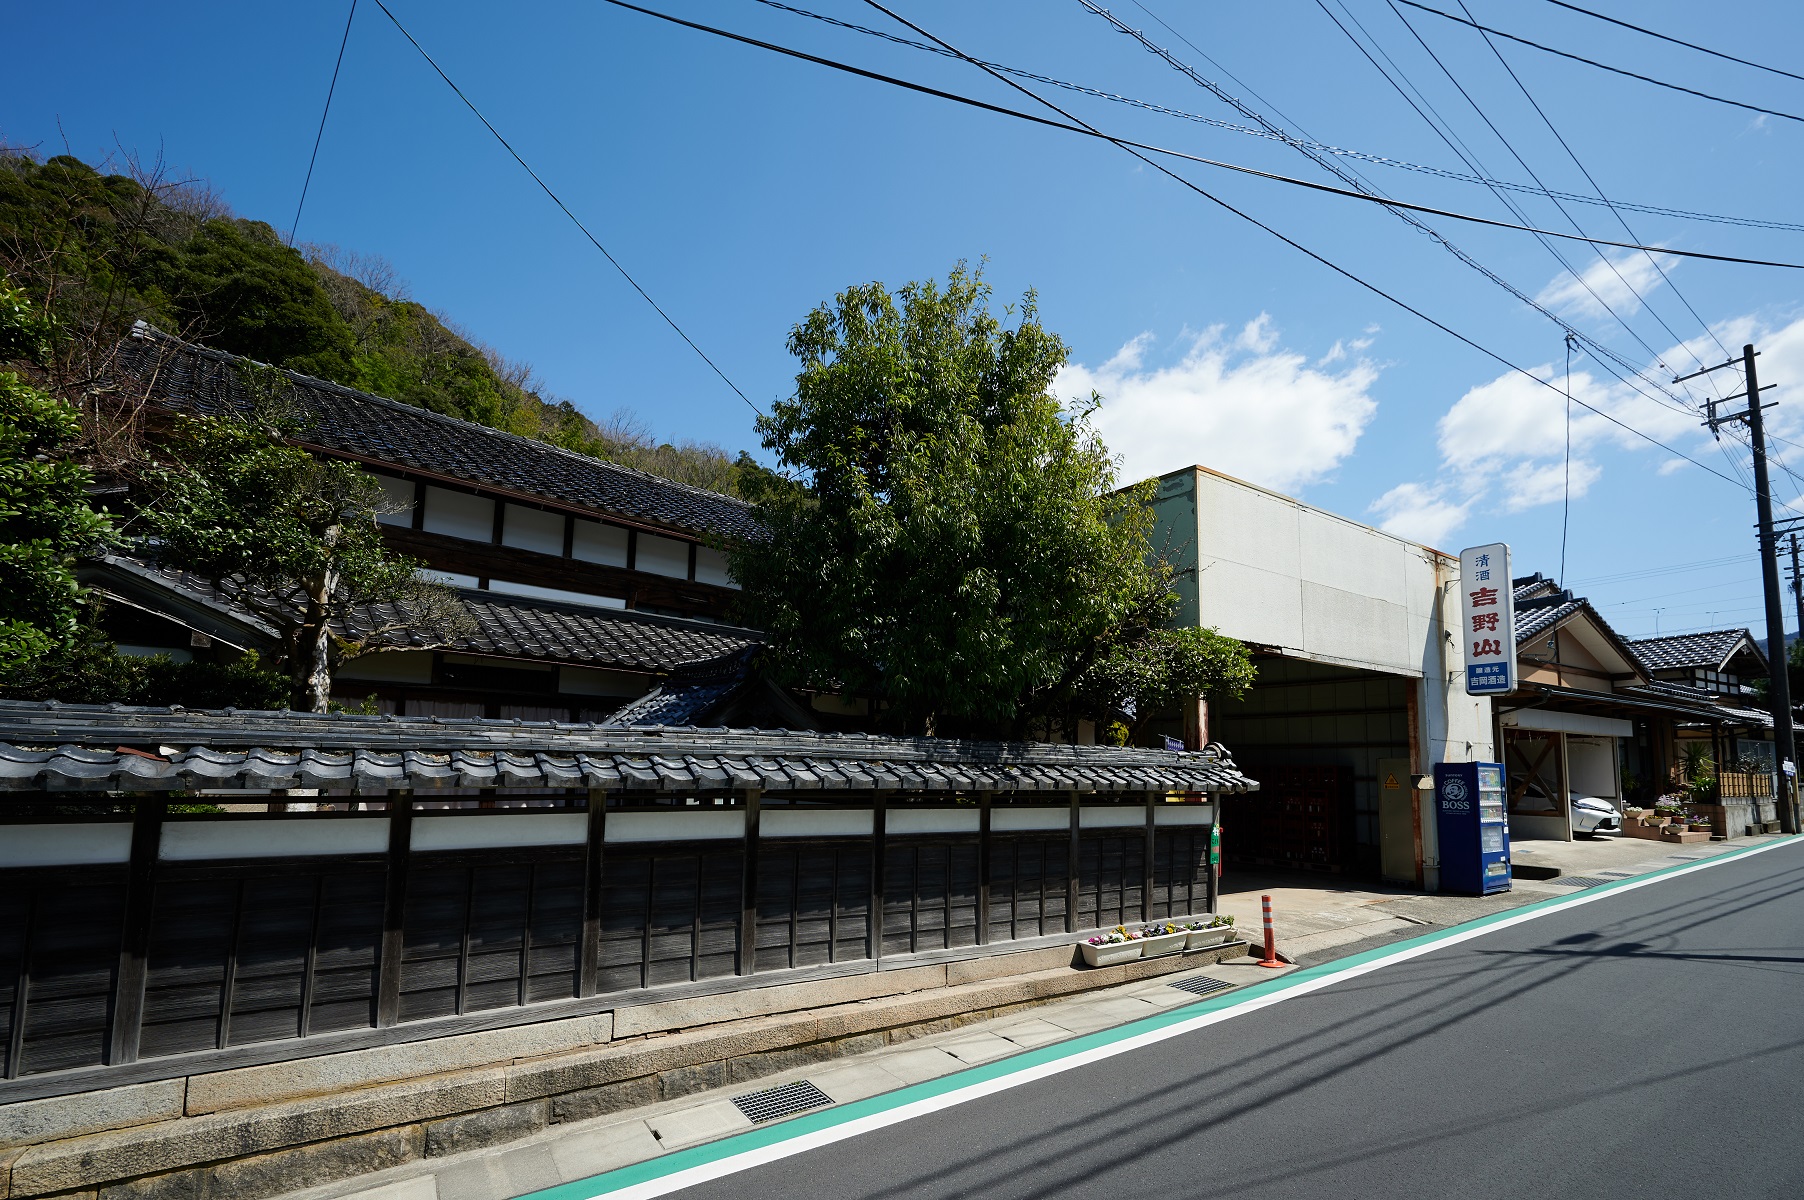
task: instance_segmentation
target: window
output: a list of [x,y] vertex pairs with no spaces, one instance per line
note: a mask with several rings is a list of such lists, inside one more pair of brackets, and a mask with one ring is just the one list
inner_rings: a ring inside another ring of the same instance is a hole
[[739,585],[732,581],[728,572],[726,555],[719,550],[705,546],[698,546],[696,550],[696,581],[737,589]]

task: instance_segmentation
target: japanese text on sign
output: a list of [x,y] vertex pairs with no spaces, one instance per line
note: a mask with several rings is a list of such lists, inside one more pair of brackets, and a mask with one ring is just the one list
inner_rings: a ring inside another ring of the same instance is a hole
[[1499,543],[1466,549],[1461,555],[1460,587],[1462,596],[1461,627],[1466,636],[1463,640],[1467,693],[1477,695],[1492,695],[1514,691],[1516,670],[1512,593],[1508,545]]

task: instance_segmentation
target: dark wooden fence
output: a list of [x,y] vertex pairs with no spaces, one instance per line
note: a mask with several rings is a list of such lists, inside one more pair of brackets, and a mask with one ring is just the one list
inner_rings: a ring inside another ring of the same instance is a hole
[[987,811],[977,832],[883,837],[880,809],[874,836],[777,838],[725,840],[608,843],[568,844],[409,852],[402,805],[387,854],[373,852],[213,861],[159,861],[155,833],[140,835],[129,863],[0,869],[0,1078],[6,1079],[536,1006],[550,1019],[587,997],[646,999],[648,990],[733,978],[1015,943],[1208,910],[1213,896],[1206,825],[1154,825],[1149,804],[1143,826],[990,833]]

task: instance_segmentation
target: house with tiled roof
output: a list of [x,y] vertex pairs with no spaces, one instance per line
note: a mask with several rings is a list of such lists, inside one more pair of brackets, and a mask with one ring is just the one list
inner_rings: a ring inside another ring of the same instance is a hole
[[1646,804],[1678,790],[1688,743],[1705,747],[1718,768],[1720,831],[1732,837],[1770,818],[1774,791],[1771,722],[1742,680],[1765,674],[1765,660],[1745,630],[1634,641],[1623,639],[1591,604],[1541,574],[1513,579],[1518,688],[1495,702],[1498,744],[1510,778],[1508,804],[1512,833],[1517,836],[1571,838],[1574,797],[1595,797],[1613,805]]
[[[380,518],[388,547],[424,562],[428,575],[458,591],[475,629],[443,645],[423,646],[392,613],[371,613],[371,627],[397,625],[384,650],[347,662],[335,676],[336,692],[349,701],[375,695],[382,712],[418,716],[599,720],[650,690],[678,667],[737,655],[760,639],[731,620],[736,587],[727,572],[723,544],[758,531],[753,511],[744,502],[565,449],[293,372],[285,372],[302,425],[295,442],[320,456],[358,463],[389,497]],[[127,652],[168,653],[180,659],[275,649],[274,632],[235,598],[171,565],[116,553],[84,565],[81,580],[104,596],[109,630]],[[123,393],[169,411],[208,414],[243,412],[252,406],[237,357],[164,334],[140,322],[115,356],[115,383]]]

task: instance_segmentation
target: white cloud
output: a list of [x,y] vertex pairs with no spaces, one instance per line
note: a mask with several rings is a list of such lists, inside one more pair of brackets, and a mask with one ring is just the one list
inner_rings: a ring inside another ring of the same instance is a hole
[[1657,474],[1663,477],[1671,475],[1692,465],[1688,460],[1677,458],[1673,458],[1660,465],[1657,469]]
[[1562,502],[1569,494],[1572,499],[1583,498],[1591,484],[1601,475],[1601,468],[1589,461],[1574,458],[1568,467],[1564,459],[1535,466],[1520,464],[1503,477],[1505,511],[1516,512],[1543,504]]
[[1626,317],[1639,309],[1640,299],[1662,283],[1661,270],[1670,273],[1679,261],[1675,256],[1651,255],[1637,251],[1625,251],[1613,258],[1601,257],[1576,276],[1564,271],[1547,284],[1535,298],[1541,305],[1569,314],[1601,319],[1609,316],[1612,309],[1617,315]]
[[[1138,480],[1197,463],[1277,490],[1292,491],[1324,477],[1351,453],[1378,408],[1369,391],[1380,370],[1363,356],[1334,372],[1322,368],[1339,359],[1331,356],[1311,365],[1304,354],[1280,348],[1278,330],[1264,313],[1230,337],[1217,325],[1194,337],[1177,363],[1150,367],[1146,360],[1155,338],[1143,332],[1097,368],[1074,362],[1061,371],[1053,387],[1060,398],[1086,398],[1093,390],[1104,399],[1095,421],[1105,443],[1121,460],[1123,480]],[[1339,347],[1340,359],[1365,348],[1355,342]]]
[[1446,498],[1444,485],[1425,485],[1417,483],[1404,483],[1396,486],[1372,503],[1369,510],[1380,518],[1380,528],[1407,539],[1432,546],[1440,546],[1450,534],[1465,523],[1472,500],[1456,503]]

